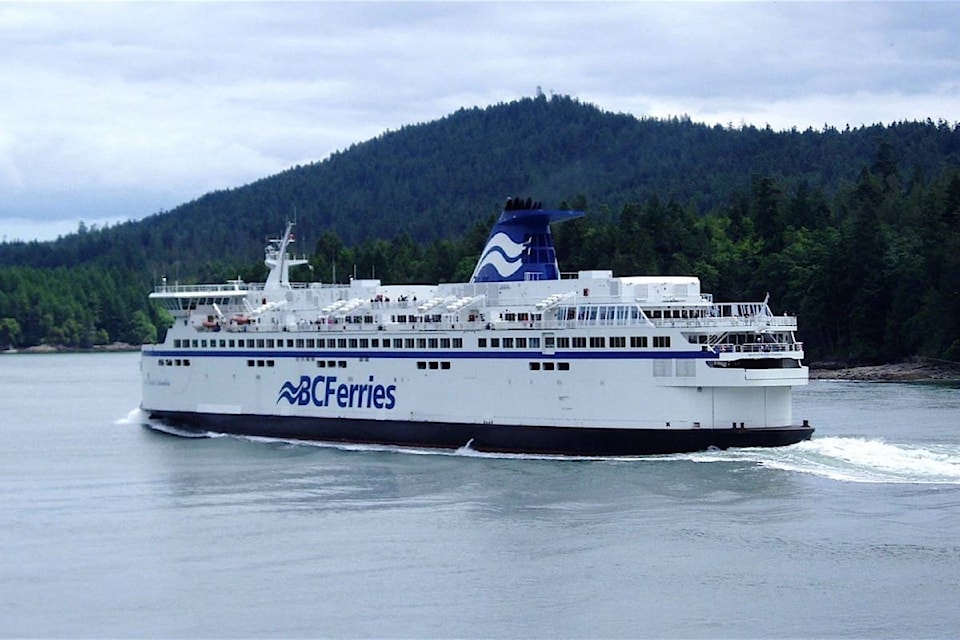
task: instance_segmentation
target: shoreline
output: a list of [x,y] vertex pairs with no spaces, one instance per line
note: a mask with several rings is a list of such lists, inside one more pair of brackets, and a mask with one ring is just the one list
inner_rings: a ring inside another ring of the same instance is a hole
[[809,376],[811,380],[837,380],[879,382],[960,382],[960,363],[916,357],[903,362],[863,366],[850,366],[844,363],[828,362],[817,362],[809,364],[810,369]]
[[89,348],[84,348],[68,347],[61,345],[51,345],[45,344],[22,348],[23,349],[11,349],[0,351],[0,355],[15,354],[53,354],[76,353],[102,353],[133,352],[142,350],[140,346],[122,342],[116,342],[108,344],[100,345],[95,345]]

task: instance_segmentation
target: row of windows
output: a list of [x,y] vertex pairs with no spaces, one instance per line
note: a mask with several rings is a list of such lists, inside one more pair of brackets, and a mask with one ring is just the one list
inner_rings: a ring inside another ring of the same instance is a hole
[[[627,336],[612,336],[608,338],[603,336],[586,337],[582,336],[568,337],[552,337],[548,336],[545,340],[545,346],[549,348],[568,349],[572,347],[576,349],[589,347],[593,349],[605,348],[609,342],[609,348],[626,348],[627,342]],[[478,338],[478,348],[486,348],[489,343],[489,348],[540,348],[540,338]],[[630,336],[630,348],[648,348],[648,338],[645,336]],[[657,348],[669,348],[671,344],[671,336],[653,336],[653,346]]]
[[549,362],[529,362],[529,369],[533,371],[552,371],[555,369],[561,371],[566,371],[570,370],[570,362],[558,362],[556,363],[547,361]]
[[[464,347],[462,338],[433,337],[429,338],[309,338],[284,339],[262,338],[232,339],[174,339],[174,348],[254,348],[347,349],[457,349]],[[626,336],[597,336],[553,337],[545,338],[545,347],[550,348],[587,348],[588,344],[591,349],[605,348],[608,343],[610,348],[626,348],[627,340]],[[478,338],[478,348],[540,349],[542,340],[538,337],[505,337],[485,338]],[[629,343],[631,348],[647,348],[649,339],[645,336],[630,336]],[[653,348],[670,348],[671,336],[653,336]]]
[[[317,360],[315,365],[319,368],[347,368],[347,362],[343,360],[338,361],[332,360]],[[271,367],[275,366],[275,361],[271,359],[265,360],[251,360],[247,360],[247,366],[250,367],[264,367],[262,366]]]
[[564,321],[576,320],[586,322],[606,324],[624,324],[627,320],[636,321],[640,318],[640,308],[635,305],[581,305],[579,306],[561,306],[557,308],[556,315],[557,320]]
[[190,366],[190,359],[178,359],[159,359],[157,363],[161,366]]
[[450,361],[417,361],[417,369],[424,370],[428,369],[433,370],[441,369],[444,370],[449,370],[451,365]]
[[492,348],[521,348],[540,348],[541,341],[539,337],[527,338],[520,337],[516,338],[507,337],[503,338],[478,338],[478,348],[485,348],[489,345]]
[[174,339],[174,348],[265,348],[334,349],[391,349],[417,348],[424,349],[458,349],[464,347],[462,338],[372,338],[308,338],[286,339],[260,338],[234,339]]
[[330,360],[317,360],[315,365],[319,368],[347,368],[347,362],[343,360],[338,361]]

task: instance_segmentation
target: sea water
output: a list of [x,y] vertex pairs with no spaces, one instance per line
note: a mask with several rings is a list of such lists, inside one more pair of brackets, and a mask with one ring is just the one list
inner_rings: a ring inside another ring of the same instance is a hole
[[246,438],[176,438],[149,428],[140,412],[138,354],[10,355],[0,356],[0,637],[943,637],[960,635],[960,389],[951,386],[815,381],[795,394],[795,416],[818,427],[812,441],[778,449],[731,450],[638,459],[577,459],[314,445]]

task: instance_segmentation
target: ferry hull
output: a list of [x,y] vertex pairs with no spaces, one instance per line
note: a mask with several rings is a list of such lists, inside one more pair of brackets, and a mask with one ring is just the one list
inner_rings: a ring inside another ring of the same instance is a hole
[[380,420],[330,419],[266,415],[231,415],[184,412],[153,411],[150,419],[181,429],[196,431],[294,440],[454,449],[468,445],[473,450],[486,452],[589,456],[626,456],[659,455],[702,451],[710,448],[771,447],[791,445],[811,438],[815,428],[807,426],[676,429],[573,428],[565,427],[490,425],[426,422],[419,423]]

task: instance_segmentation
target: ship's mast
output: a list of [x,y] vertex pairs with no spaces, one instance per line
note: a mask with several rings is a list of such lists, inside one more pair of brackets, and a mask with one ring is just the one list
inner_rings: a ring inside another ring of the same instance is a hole
[[289,288],[289,271],[290,267],[306,264],[309,260],[293,258],[287,255],[287,250],[290,244],[294,242],[292,230],[295,224],[294,222],[288,222],[282,238],[271,239],[265,250],[265,264],[270,270],[265,285],[265,290],[272,290]]

